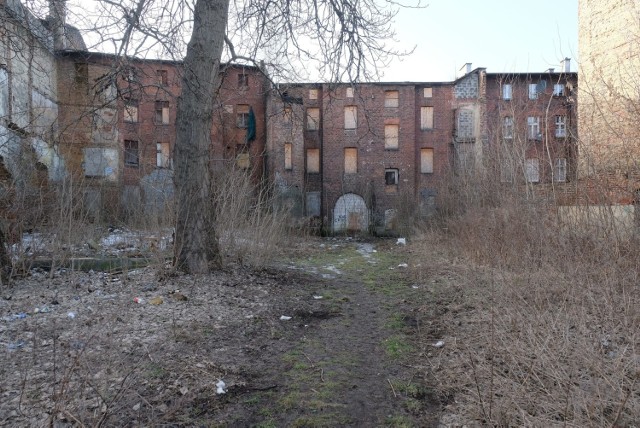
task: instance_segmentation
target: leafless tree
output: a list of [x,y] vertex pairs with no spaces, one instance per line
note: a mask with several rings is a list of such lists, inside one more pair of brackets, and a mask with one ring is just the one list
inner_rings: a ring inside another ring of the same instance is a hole
[[177,216],[174,258],[177,267],[192,273],[204,273],[219,265],[220,259],[215,227],[211,214],[211,182],[209,157],[210,137],[216,91],[220,84],[219,73],[222,61],[232,61],[259,66],[272,80],[308,78],[315,70],[319,79],[326,81],[346,81],[377,80],[388,62],[406,53],[393,48],[393,19],[401,5],[394,2],[379,3],[374,0],[291,0],[231,2],[227,0],[126,0],[122,1],[98,0],[94,13],[84,13],[88,18],[86,27],[99,35],[94,46],[104,49],[109,45],[120,56],[144,56],[150,54],[179,58],[183,56],[186,33],[191,32],[191,38],[186,48],[181,96],[178,103],[176,142],[174,156]]

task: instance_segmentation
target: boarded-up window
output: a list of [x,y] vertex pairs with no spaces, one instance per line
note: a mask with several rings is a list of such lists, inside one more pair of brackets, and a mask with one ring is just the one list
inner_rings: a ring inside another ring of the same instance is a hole
[[285,143],[284,146],[284,167],[287,171],[292,169],[292,144],[290,143]]
[[345,174],[353,174],[357,173],[357,148],[344,148],[344,170]]
[[318,89],[310,89],[309,92],[309,99],[314,100],[318,99]]
[[459,109],[457,116],[457,124],[456,135],[458,139],[467,140],[467,141],[473,139],[475,135],[474,110],[470,109]]
[[526,159],[525,164],[525,177],[527,182],[535,183],[539,181],[539,163],[538,159]]
[[320,129],[319,128],[320,118],[320,112],[319,108],[307,108],[307,130],[311,130],[311,131]]
[[124,164],[127,166],[139,166],[139,154],[138,141],[134,140],[124,140]]
[[238,128],[248,128],[250,106],[248,105],[241,104],[236,106],[236,123]]
[[433,129],[434,119],[433,117],[434,109],[433,107],[421,107],[421,128],[422,130]]
[[433,173],[433,148],[422,148],[421,151],[421,173]]
[[118,151],[115,149],[100,148],[92,147],[83,149],[84,158],[83,159],[83,164],[85,176],[90,177],[105,177],[111,180],[115,180],[117,177],[118,163],[119,158]]
[[124,122],[138,122],[138,102],[134,100],[126,100],[124,107]]
[[346,98],[353,98],[354,94],[354,89],[352,87],[348,87],[347,89],[346,87],[345,94]]
[[399,132],[399,125],[391,124],[385,126],[384,130],[385,134],[385,149],[398,149],[399,145],[399,140],[398,136]]
[[345,126],[343,127],[346,129],[356,129],[357,127],[357,107],[355,106],[346,106],[344,109]]
[[170,168],[170,146],[168,142],[160,142],[156,144],[156,166],[159,168]]
[[169,101],[156,101],[155,106],[155,124],[169,124]]
[[321,212],[321,192],[307,192],[306,197],[306,214],[311,217],[316,216],[320,216]]
[[307,173],[320,173],[320,149],[307,149]]
[[399,105],[399,92],[394,90],[389,90],[391,91],[385,91],[385,107],[398,107]]
[[157,70],[156,72],[157,80],[158,84],[162,86],[167,86],[168,84],[168,74],[167,70]]
[[424,98],[432,98],[433,94],[433,91],[431,87],[428,87],[423,89],[423,94]]
[[237,154],[236,159],[236,164],[237,168],[244,169],[249,169],[250,167],[250,154],[247,152],[242,152]]
[[291,106],[284,106],[283,109],[283,120],[284,124],[291,124],[292,122],[292,110]]

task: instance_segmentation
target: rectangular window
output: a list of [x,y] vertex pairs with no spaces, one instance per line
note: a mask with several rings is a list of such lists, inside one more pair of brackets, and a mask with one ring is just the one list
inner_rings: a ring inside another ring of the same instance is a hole
[[528,117],[527,120],[528,131],[527,132],[528,139],[539,141],[543,138],[540,132],[539,119],[538,117]]
[[555,136],[559,138],[563,138],[566,137],[566,117],[564,116],[556,116],[555,119]]
[[291,124],[292,122],[292,110],[291,106],[284,106],[283,111],[283,122],[286,124]]
[[156,166],[159,168],[170,168],[170,146],[168,142],[160,142],[156,144]]
[[134,100],[126,100],[124,107],[124,122],[138,122],[138,102]]
[[425,174],[429,173],[433,173],[433,156],[434,152],[432,148],[422,148],[421,151],[421,173]]
[[124,162],[126,166],[139,166],[139,158],[138,141],[132,140],[124,140]]
[[357,106],[346,106],[344,109],[344,117],[345,121],[344,126],[345,129],[357,129]]
[[432,107],[421,107],[421,130],[433,129],[434,123],[434,108]]
[[240,169],[245,169],[245,170],[250,168],[250,154],[247,152],[241,152],[237,154],[236,159],[236,167]]
[[307,173],[320,173],[320,149],[307,149]]
[[512,139],[513,137],[514,125],[512,116],[505,116],[503,119],[503,138],[508,139]]
[[399,92],[394,90],[388,90],[390,91],[385,91],[385,99],[384,103],[385,107],[391,107],[391,108],[400,106],[399,105]]
[[169,124],[169,101],[156,101],[155,106],[155,124]]
[[534,83],[528,85],[528,95],[529,99],[534,100],[538,98],[538,85]]
[[565,92],[565,85],[563,84],[554,84],[553,92],[553,96],[558,96],[556,97],[564,96]]
[[290,143],[285,143],[284,146],[284,166],[285,170],[292,170],[292,144]]
[[432,98],[433,94],[433,91],[431,87],[429,87],[423,89],[423,97],[426,98]]
[[74,63],[75,79],[76,84],[88,84],[89,80],[88,71],[88,64],[83,62]]
[[238,88],[243,89],[244,89],[248,88],[249,84],[249,75],[244,73],[239,73],[238,76]]
[[353,98],[354,96],[354,91],[353,87],[348,87],[347,89],[346,87],[345,94],[346,98]]
[[249,119],[249,112],[250,108],[249,105],[245,105],[241,104],[236,106],[236,123],[238,128],[247,128]]
[[357,173],[357,159],[358,157],[357,148],[344,148],[344,170],[345,174],[353,174]]
[[502,89],[502,99],[505,100],[511,100],[512,98],[512,84],[503,84]]
[[168,86],[168,74],[167,70],[156,70],[157,84],[163,86]]
[[387,149],[394,150],[399,148],[399,125],[389,124],[390,125],[385,125],[384,130],[385,135],[384,144],[384,148]]
[[310,89],[309,92],[309,98],[310,100],[314,100],[318,99],[318,89]]
[[535,183],[539,182],[539,163],[538,159],[526,159],[525,164],[525,177],[527,182],[531,183]]
[[319,108],[307,108],[307,130],[314,131],[319,129],[320,116],[320,112]]
[[399,181],[399,170],[395,168],[388,168],[386,169],[385,170],[385,184],[389,186],[394,185],[398,185]]
[[567,178],[567,163],[565,158],[558,158],[560,159],[556,159],[555,166],[555,171],[554,180],[557,182],[565,182]]

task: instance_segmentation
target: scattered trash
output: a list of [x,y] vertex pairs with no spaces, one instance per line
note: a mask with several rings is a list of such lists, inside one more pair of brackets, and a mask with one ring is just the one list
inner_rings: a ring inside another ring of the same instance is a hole
[[216,384],[217,389],[216,392],[218,394],[224,394],[227,392],[226,389],[226,385],[224,381],[220,380],[218,380],[218,381]]
[[76,313],[74,312],[68,312],[67,315],[67,317],[71,319],[75,319],[76,315]]
[[24,347],[25,343],[22,341],[14,343],[12,343],[8,344],[7,346],[9,350],[15,350]]
[[143,292],[147,292],[156,291],[158,287],[153,284],[146,284],[142,289]]
[[318,300],[324,299],[323,298],[323,296],[319,295],[315,295],[314,294],[313,299]]
[[51,312],[51,309],[46,306],[44,306],[41,308],[36,307],[34,310],[34,313],[46,313]]
[[400,263],[398,266],[398,268],[408,268],[408,264],[406,263]]
[[141,404],[139,401],[137,404],[132,407],[132,410],[136,411],[140,410],[141,406]]
[[285,321],[291,320],[292,318],[293,317],[289,316],[282,315],[280,318],[280,320]]
[[406,245],[406,238],[398,238],[397,241],[397,245]]
[[440,340],[438,341],[431,346],[438,348],[442,348],[445,344],[446,343],[442,340]]
[[171,295],[175,300],[180,301],[186,301],[188,300],[186,296],[178,292],[173,292],[175,293],[171,293]]
[[157,296],[149,301],[150,304],[155,305],[159,305],[163,303],[164,301],[162,297],[161,296]]
[[179,391],[181,395],[186,395],[189,391],[188,387],[184,386],[182,387],[181,387]]
[[414,285],[412,285],[412,289],[418,289],[419,287],[420,286]]
[[136,297],[133,299],[134,303],[141,304],[145,303],[144,302],[144,299],[143,299],[139,297]]
[[9,316],[7,316],[3,317],[3,320],[6,321],[12,321],[18,319],[23,319],[27,317],[27,314],[23,312]]

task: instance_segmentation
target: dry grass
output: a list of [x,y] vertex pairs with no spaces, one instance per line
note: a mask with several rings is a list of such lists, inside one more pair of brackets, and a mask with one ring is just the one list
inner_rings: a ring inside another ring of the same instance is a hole
[[[617,233],[586,235],[561,224],[553,207],[526,198],[504,197],[496,203],[474,206],[465,213],[444,221],[416,239],[417,280],[428,287],[442,306],[431,328],[431,335],[442,334],[448,344],[441,350],[431,351],[430,363],[441,390],[456,397],[442,421],[446,424],[477,422],[504,426],[633,426],[640,414],[640,280],[640,246],[636,237]],[[435,337],[424,337],[427,348]]]

